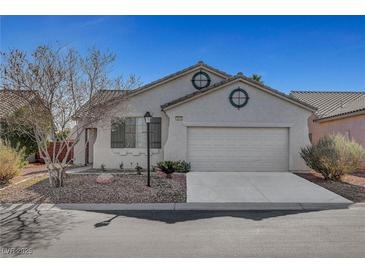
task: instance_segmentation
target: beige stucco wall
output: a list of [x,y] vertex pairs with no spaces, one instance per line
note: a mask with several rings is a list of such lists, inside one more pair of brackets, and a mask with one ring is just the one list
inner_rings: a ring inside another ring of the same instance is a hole
[[312,135],[312,139],[314,143],[318,142],[319,138],[320,138],[326,135],[339,133],[345,136],[347,136],[353,139],[359,143],[365,148],[365,114],[354,116],[345,118],[322,122],[318,121],[313,121],[313,115],[309,120],[309,130]]
[[[85,141],[85,131],[83,131],[80,136],[79,140],[80,141],[76,143],[74,147],[74,164],[79,165],[84,165],[85,163],[85,145],[84,147]],[[72,130],[75,131],[76,125],[75,128]]]
[[[360,144],[365,148],[365,114],[360,114],[362,115],[358,115],[327,121],[314,121],[315,117],[313,114],[308,120],[309,131],[312,135],[312,142],[317,143],[320,138],[327,135],[334,134],[341,134],[350,138],[354,140]],[[365,169],[365,160],[362,165]]]
[[[169,137],[165,145],[165,159],[170,160],[175,160],[186,159],[187,145],[187,130],[189,126],[248,127],[285,127],[289,129],[289,169],[293,171],[304,171],[309,170],[299,155],[300,148],[309,144],[307,120],[312,113],[309,111],[277,97],[242,82],[237,82],[218,90],[202,96],[196,99],[166,111],[167,116],[170,118]],[[231,91],[237,87],[241,87],[247,91],[250,98],[248,104],[243,108],[238,110],[231,105],[228,98]],[[183,121],[176,121],[175,116],[183,116]]]
[[[191,80],[193,75],[201,69],[196,69],[178,78],[132,97],[127,101],[127,105],[122,103],[114,110],[112,116],[117,117],[143,117],[147,110],[155,117],[161,117],[161,137],[162,149],[151,149],[151,164],[154,165],[159,161],[164,160],[164,145],[167,139],[167,131],[169,123],[167,116],[161,110],[161,105],[195,91],[195,89],[192,85]],[[100,168],[102,163],[108,168],[119,168],[120,163],[123,162],[125,168],[134,168],[137,163],[143,167],[146,167],[146,149],[130,148],[111,148],[111,122],[112,118],[102,120],[95,126],[97,129],[97,137],[94,146],[94,151],[93,164],[94,168]],[[75,147],[76,155],[75,163],[82,164],[85,162],[83,150],[83,137]],[[215,74],[203,69],[203,71],[207,72],[211,79],[211,85],[223,80],[223,78]]]
[[[153,165],[162,160],[186,160],[187,144],[187,127],[193,126],[254,127],[284,127],[289,129],[289,169],[293,171],[301,171],[308,170],[304,162],[300,157],[299,152],[300,148],[309,143],[307,121],[312,112],[242,82],[234,83],[184,104],[180,105],[165,112],[161,112],[161,105],[195,91],[191,83],[191,78],[196,71],[192,71],[186,75],[130,98],[127,102],[128,108],[122,102],[114,111],[113,116],[143,117],[146,111],[150,111],[154,117],[162,117],[162,149],[152,149],[151,164]],[[96,124],[97,132],[94,148],[94,167],[99,169],[102,163],[108,168],[118,168],[122,161],[125,168],[134,168],[137,163],[146,168],[146,149],[127,148],[123,149],[111,148],[111,117]],[[231,91],[239,86],[243,88],[248,92],[250,98],[249,103],[239,111],[230,104],[228,98]],[[84,164],[83,141],[83,136],[75,149],[76,158],[75,163]],[[209,72],[213,84],[224,79]],[[175,116],[183,116],[183,121],[176,121]]]

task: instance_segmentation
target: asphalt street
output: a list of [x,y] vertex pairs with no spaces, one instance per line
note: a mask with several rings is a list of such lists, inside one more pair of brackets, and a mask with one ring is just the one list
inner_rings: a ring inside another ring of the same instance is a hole
[[1,210],[1,257],[12,257],[16,256],[29,257],[365,257],[365,208],[356,208],[318,211],[233,211],[226,212],[192,211],[117,211],[97,212],[70,210],[39,210],[34,206],[27,210],[13,211]]

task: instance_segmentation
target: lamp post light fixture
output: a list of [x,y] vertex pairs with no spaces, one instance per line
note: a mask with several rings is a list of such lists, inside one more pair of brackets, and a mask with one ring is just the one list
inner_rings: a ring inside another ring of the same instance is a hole
[[151,116],[150,112],[147,111],[144,116],[145,121],[147,126],[147,185],[148,187],[152,186],[150,184],[150,125],[152,116]]

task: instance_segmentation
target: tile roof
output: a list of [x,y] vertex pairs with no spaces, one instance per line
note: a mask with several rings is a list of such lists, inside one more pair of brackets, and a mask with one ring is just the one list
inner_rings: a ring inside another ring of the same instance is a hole
[[315,114],[319,120],[322,119],[330,118],[352,113],[360,111],[365,110],[365,92],[343,91],[292,91],[289,95],[297,99],[315,106],[317,110]]
[[34,95],[35,94],[30,91],[24,91],[4,90],[0,90],[0,119],[4,119],[17,110],[23,106],[27,104],[25,97],[30,98],[32,97],[24,96],[24,94],[20,94],[20,92],[25,93],[23,92],[27,92]]
[[175,77],[190,71],[194,69],[201,68],[205,68],[217,73],[225,77],[225,78],[229,78],[233,76],[223,71],[217,69],[207,64],[202,61],[200,61],[195,64],[186,68],[171,74],[159,79],[142,86],[129,92],[129,96],[142,90],[144,90],[161,83]]
[[236,75],[227,79],[217,83],[204,89],[198,90],[194,92],[184,96],[171,101],[161,106],[162,110],[182,102],[199,95],[210,91],[211,90],[228,83],[233,81],[237,79],[241,79],[247,81],[264,89],[268,90],[274,94],[280,97],[282,97],[292,102],[294,102],[306,108],[308,108],[312,110],[316,110],[316,107],[308,103],[304,102],[286,94],[279,91],[263,84],[253,80],[250,78],[245,76],[241,73],[237,73]]
[[81,106],[76,112],[74,116],[74,119],[83,115],[83,112],[92,110],[93,107],[101,107],[104,105],[108,105],[112,103],[112,102],[116,103],[117,101],[115,100],[120,100],[128,94],[129,90],[100,90],[93,95],[91,99]]
[[[131,96],[135,95],[142,91],[146,90],[154,86],[169,80],[173,78],[195,69],[201,68],[205,68],[214,72],[221,75],[227,79],[233,76],[223,71],[217,69],[207,64],[202,61],[200,61],[195,64],[186,68],[176,72],[154,81],[132,90],[100,90],[93,96],[92,101],[99,103],[103,102],[101,100],[119,99],[126,95]],[[74,117],[77,117],[80,112],[85,110],[89,106],[90,102],[88,102],[79,109]]]
[[[176,99],[161,106],[163,109],[208,91],[219,86],[234,80],[240,78],[253,84],[258,86],[286,99],[287,100],[293,102],[311,110],[317,110],[314,106],[310,104],[297,99],[270,87],[258,82],[253,80],[250,78],[245,76],[241,73],[238,73],[234,76],[231,75],[223,71],[217,69],[201,61],[191,66],[179,71],[142,86],[136,89],[130,90],[102,90],[95,94],[95,100],[99,102],[103,99],[108,100],[113,98],[117,99],[126,96],[133,96],[138,94],[148,89],[185,73],[199,68],[203,69],[205,68],[223,76],[225,79],[215,84],[204,89],[198,90],[180,98]],[[88,103],[79,110],[85,109]]]

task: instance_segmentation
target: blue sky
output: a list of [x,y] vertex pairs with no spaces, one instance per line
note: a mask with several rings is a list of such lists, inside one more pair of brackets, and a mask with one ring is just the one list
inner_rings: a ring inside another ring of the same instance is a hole
[[365,90],[365,16],[200,16],[1,16],[0,50],[18,48],[29,51],[41,44],[58,44],[74,47],[82,52],[93,46],[116,53],[118,57],[111,73],[122,74],[136,73],[146,83],[191,65],[201,60],[231,74],[241,72],[249,76],[253,73],[262,74],[265,84],[285,92],[292,90]]

